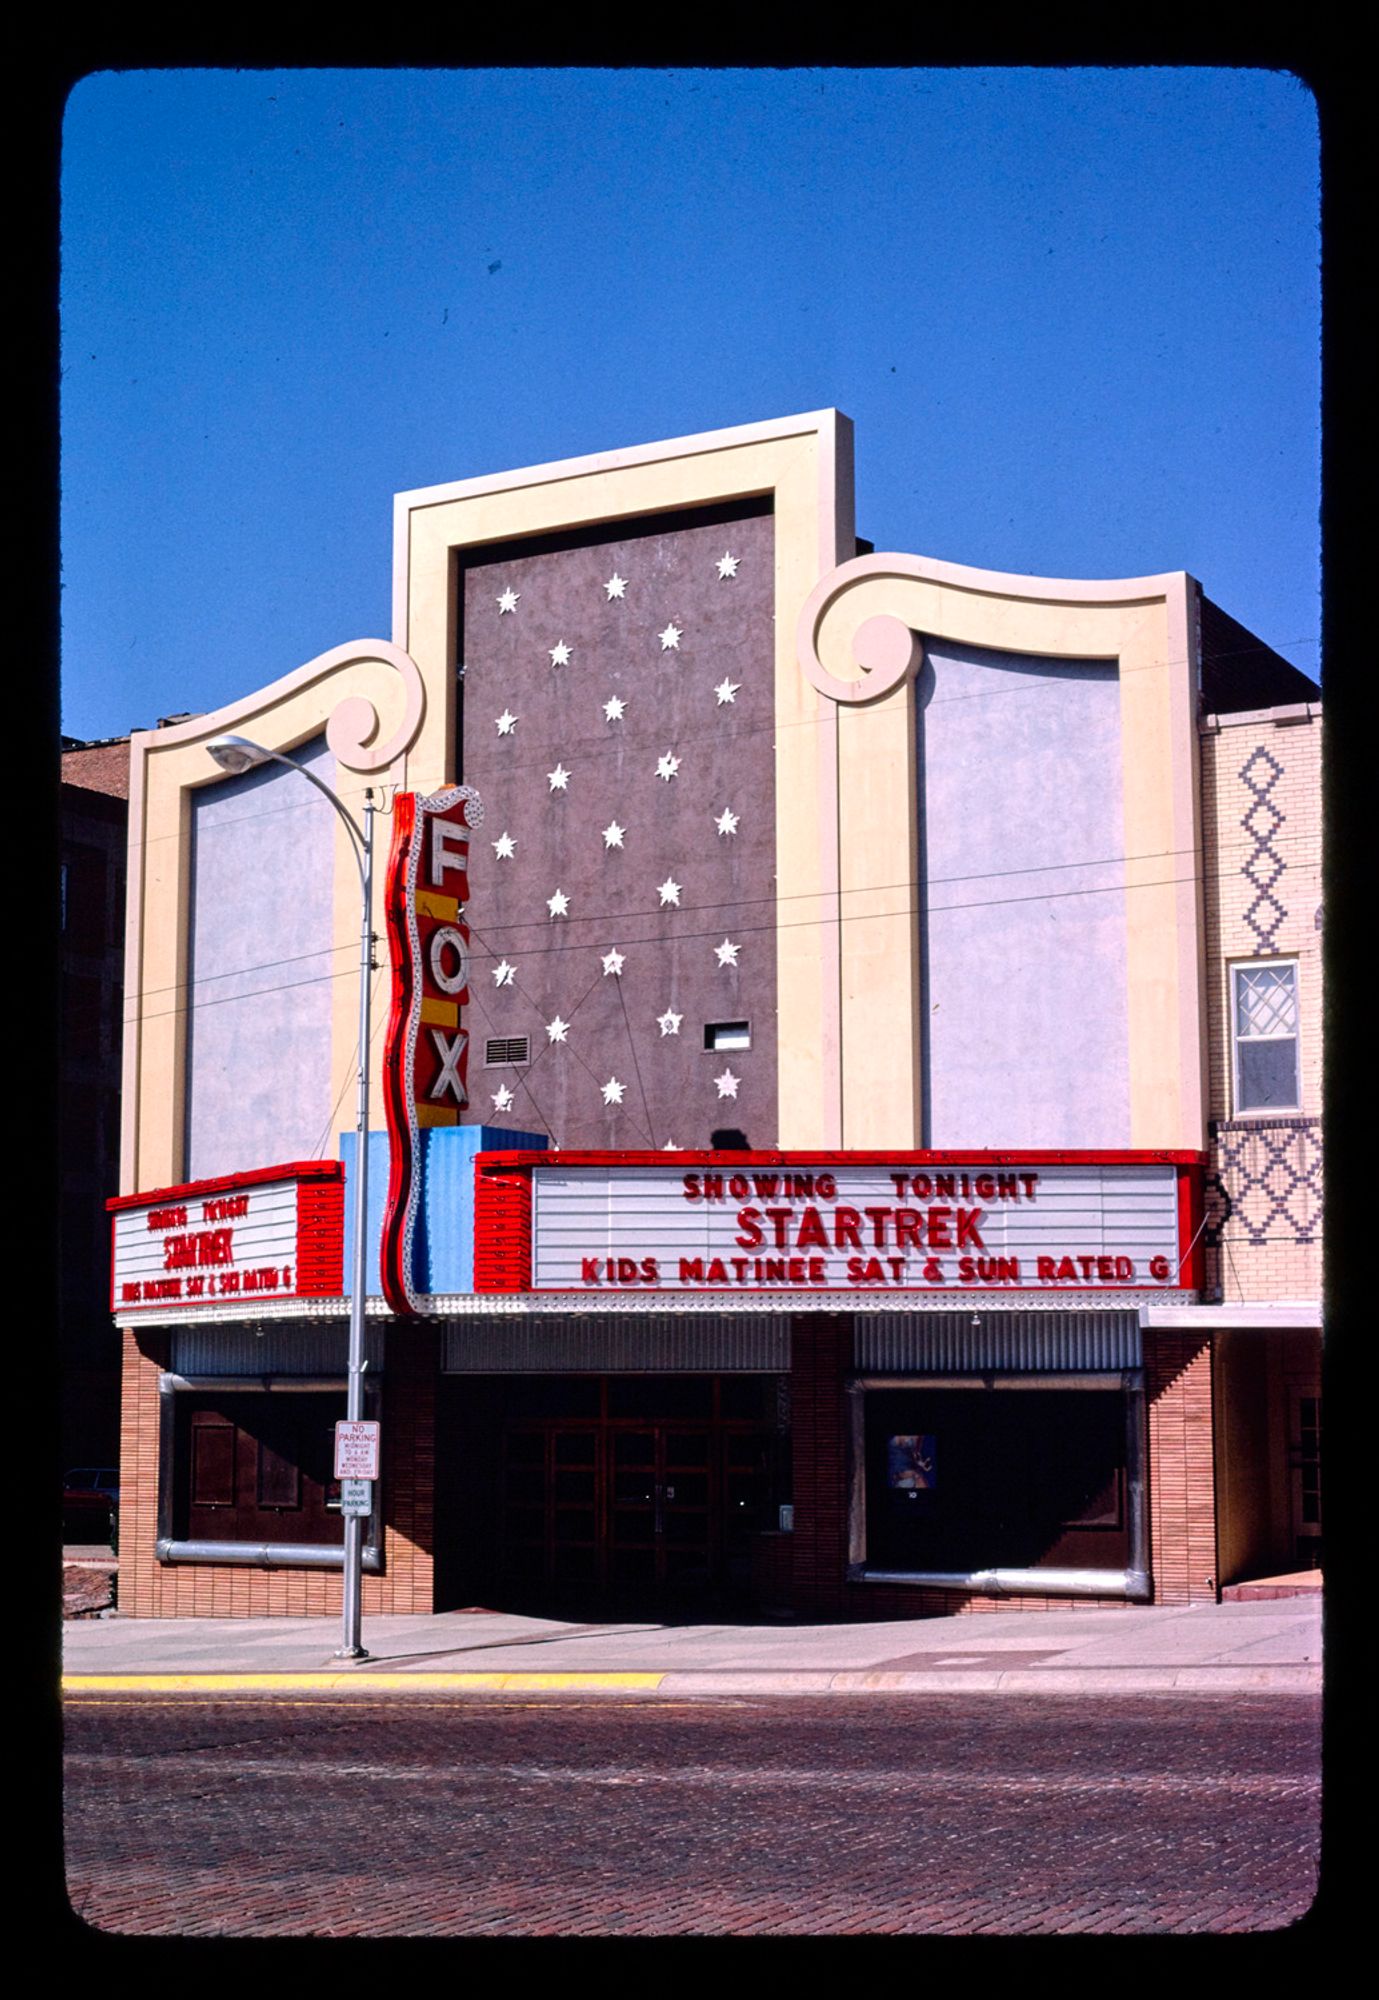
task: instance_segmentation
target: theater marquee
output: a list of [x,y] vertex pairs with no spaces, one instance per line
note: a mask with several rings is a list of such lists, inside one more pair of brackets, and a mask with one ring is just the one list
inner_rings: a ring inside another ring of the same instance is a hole
[[289,1297],[340,1296],[342,1289],[343,1219],[343,1167],[335,1161],[289,1164],[108,1200],[112,1221],[112,1311],[118,1316],[149,1309],[251,1306]]
[[1047,1154],[894,1157],[746,1157],[741,1165],[688,1154],[675,1163],[596,1163],[590,1156],[529,1165],[532,1291],[921,1291],[1156,1291],[1195,1285],[1199,1155]]

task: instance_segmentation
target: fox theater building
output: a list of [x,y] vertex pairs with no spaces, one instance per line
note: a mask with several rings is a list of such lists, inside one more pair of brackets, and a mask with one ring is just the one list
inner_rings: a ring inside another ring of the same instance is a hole
[[363,1411],[382,1443],[362,1522],[364,1615],[485,1605],[543,1612],[887,1618],[1012,1606],[1187,1604],[1321,1564],[1319,692],[1179,572],[1108,582],[1041,580],[871,549],[854,532],[850,424],[828,411],[405,493],[394,504],[392,636],[341,644],[218,711],[132,738],[122,1189],[112,1204],[112,1310],[123,1342],[121,1608],[136,1616],[327,1614],[340,1608],[346,1503],[332,1446],[344,1415],[356,1249],[363,1250]]

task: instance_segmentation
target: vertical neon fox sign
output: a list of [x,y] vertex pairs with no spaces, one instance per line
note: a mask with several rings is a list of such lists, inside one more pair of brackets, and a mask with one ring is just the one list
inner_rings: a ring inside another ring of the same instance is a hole
[[461,1011],[468,999],[469,929],[462,917],[468,900],[468,833],[482,824],[483,808],[477,791],[458,785],[428,797],[403,792],[396,795],[386,889],[387,920],[392,972],[392,992],[384,1059],[384,1098],[390,1153],[389,1183],[381,1236],[381,1275],[383,1294],[395,1314],[412,1315],[419,1310],[413,1283],[413,1250],[420,1189],[420,1130],[458,1123],[467,1104],[468,1033],[461,1025]]

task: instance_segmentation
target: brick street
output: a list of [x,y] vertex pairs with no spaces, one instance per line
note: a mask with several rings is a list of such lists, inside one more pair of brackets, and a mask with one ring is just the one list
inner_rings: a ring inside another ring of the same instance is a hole
[[1028,1698],[951,1695],[679,1702],[543,1699],[75,1699],[66,1704],[68,1888],[74,1910],[104,1932],[201,1936],[508,1936],[1144,1933],[1260,1932],[1284,1928],[1305,1914],[1315,1893],[1319,1839],[1319,1703],[1305,1696]]

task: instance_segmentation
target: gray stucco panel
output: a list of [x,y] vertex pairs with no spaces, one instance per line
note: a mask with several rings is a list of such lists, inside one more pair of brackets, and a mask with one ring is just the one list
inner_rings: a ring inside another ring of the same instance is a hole
[[[184,1178],[196,1179],[319,1155],[334,1133],[330,1099],[332,972],[332,921],[335,815],[328,801],[299,776],[276,763],[201,789],[192,795]],[[291,753],[327,785],[335,784],[334,762],[320,737]]]
[[1116,665],[1034,658],[925,638],[925,662],[916,685],[920,803],[920,931],[925,1141],[930,1146],[1113,1147],[1130,1143],[1130,1105],[1119,687]]

